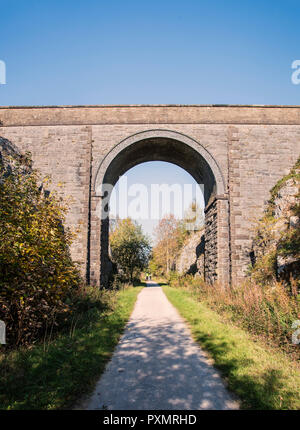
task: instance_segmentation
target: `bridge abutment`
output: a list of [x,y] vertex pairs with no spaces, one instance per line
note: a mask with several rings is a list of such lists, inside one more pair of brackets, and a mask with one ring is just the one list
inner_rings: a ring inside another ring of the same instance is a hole
[[225,286],[230,284],[230,265],[229,242],[229,213],[228,196],[217,196],[205,207],[205,243],[204,266],[204,272],[205,280],[210,283],[218,282]]

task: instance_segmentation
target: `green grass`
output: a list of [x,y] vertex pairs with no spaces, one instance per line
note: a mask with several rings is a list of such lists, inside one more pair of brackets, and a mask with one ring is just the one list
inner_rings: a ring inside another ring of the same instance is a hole
[[82,395],[90,392],[103,371],[117,344],[132,310],[141,287],[130,287],[117,293],[117,299],[112,311],[104,313],[95,309],[87,313],[78,326],[66,333],[58,335],[55,339],[45,344],[40,343],[30,348],[24,348],[4,354],[0,352],[0,409],[59,409],[70,408]]
[[175,306],[188,323],[195,339],[209,354],[214,360],[216,366],[221,372],[228,384],[229,389],[241,399],[241,407],[245,409],[300,409],[300,368],[282,352],[275,350],[271,351],[265,348],[262,342],[253,340],[248,332],[232,325],[221,316],[202,303],[196,301],[188,291],[163,285],[163,289],[171,303]]

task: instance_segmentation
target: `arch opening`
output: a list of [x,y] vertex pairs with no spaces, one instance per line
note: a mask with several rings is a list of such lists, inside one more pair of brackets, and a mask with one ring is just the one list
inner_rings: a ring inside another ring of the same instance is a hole
[[[99,164],[94,182],[94,196],[104,202],[102,190],[105,183],[113,187],[121,176],[127,171],[138,164],[151,161],[163,161],[175,164],[188,172],[203,189],[206,208],[205,223],[205,230],[206,240],[209,244],[205,258],[205,271],[207,279],[213,281],[219,278],[220,252],[218,248],[218,219],[226,209],[220,210],[220,201],[224,200],[228,204],[225,193],[225,186],[221,171],[215,160],[205,148],[193,139],[179,133],[160,130],[154,130],[136,134],[124,140],[114,147]],[[100,240],[100,263],[100,284],[103,286],[107,284],[111,267],[108,255],[109,218],[100,220],[101,227]],[[101,213],[108,211],[102,202]],[[94,266],[98,263],[93,261]]]
[[[141,163],[126,171],[118,180],[113,188],[109,202],[109,213],[110,231],[116,223],[118,219],[124,219],[128,217],[137,222],[141,225],[144,233],[148,235],[153,245],[155,245],[156,235],[156,228],[161,220],[163,218],[170,215],[182,223],[186,218],[185,229],[195,231],[196,227],[200,229],[204,219],[204,200],[202,190],[198,185],[194,178],[184,169],[172,163],[163,161],[152,161]],[[191,213],[192,204],[197,214],[196,220],[190,223],[187,220]]]

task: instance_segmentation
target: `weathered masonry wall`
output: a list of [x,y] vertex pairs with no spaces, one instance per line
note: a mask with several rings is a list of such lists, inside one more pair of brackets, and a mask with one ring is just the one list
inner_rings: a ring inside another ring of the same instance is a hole
[[224,195],[215,197],[207,209],[207,246],[209,250],[206,260],[207,277],[227,283],[231,278],[235,283],[242,278],[249,261],[253,218],[260,215],[269,196],[269,189],[292,167],[300,153],[300,107],[209,106],[93,106],[71,107],[0,107],[0,135],[14,143],[22,151],[31,151],[35,167],[39,168],[43,175],[52,175],[53,184],[63,196],[70,196],[72,200],[67,220],[68,225],[79,230],[72,249],[72,255],[81,265],[83,274],[88,273],[92,281],[97,282],[100,277],[100,256],[101,252],[100,223],[95,211],[100,199],[93,188],[99,165],[115,146],[130,136],[151,130],[167,130],[187,136],[206,149],[216,162],[222,174],[226,190]]
[[218,198],[216,198],[209,204],[208,204],[205,210],[205,253],[204,258],[205,278],[211,282],[213,282],[222,279],[224,283],[230,283],[230,257],[229,252],[230,248],[229,239],[229,209],[228,200],[223,196]]
[[89,198],[91,135],[89,128],[82,126],[71,126],[67,127],[45,126],[38,127],[34,126],[28,126],[26,127],[11,127],[0,130],[0,135],[13,142],[22,152],[31,151],[34,162],[34,167],[38,168],[44,176],[51,175],[53,187],[64,197],[70,199],[70,211],[67,216],[67,224],[72,227],[74,231],[80,229],[72,250],[72,254],[75,260],[80,262],[82,267],[86,265],[88,205]]

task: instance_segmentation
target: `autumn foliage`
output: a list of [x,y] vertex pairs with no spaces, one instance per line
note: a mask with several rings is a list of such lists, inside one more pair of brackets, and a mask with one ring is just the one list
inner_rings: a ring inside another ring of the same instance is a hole
[[157,275],[168,274],[174,267],[176,258],[183,244],[185,237],[185,232],[180,221],[175,218],[173,214],[169,214],[160,220],[154,232],[155,234],[156,243],[153,252],[152,260],[150,265],[152,272]]
[[119,271],[125,280],[129,280],[131,282],[140,275],[141,271],[145,269],[147,266],[151,248],[148,238],[143,233],[140,225],[129,218],[118,220],[118,221],[114,229],[110,234],[110,246],[112,259],[117,266]]
[[70,311],[67,302],[70,291],[78,286],[80,281],[79,273],[69,254],[69,249],[72,239],[72,233],[63,227],[67,207],[55,193],[45,192],[49,181],[41,179],[38,172],[27,167],[31,161],[26,157],[22,162],[13,160],[7,167],[0,158],[0,317],[7,325],[7,345],[18,345],[31,342],[40,337],[47,327],[58,325],[59,320]]

